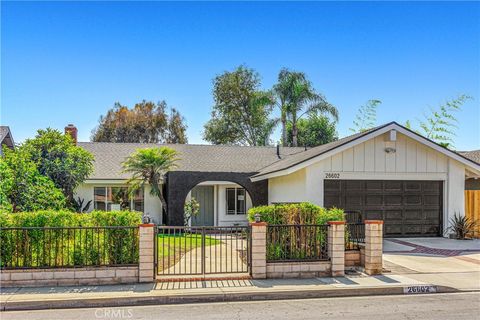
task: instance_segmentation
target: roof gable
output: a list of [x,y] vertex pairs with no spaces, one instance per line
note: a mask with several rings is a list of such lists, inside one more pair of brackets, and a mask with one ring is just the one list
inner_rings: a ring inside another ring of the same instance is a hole
[[480,164],[460,154],[450,150],[430,140],[407,128],[402,126],[395,122],[393,122],[371,129],[367,131],[344,138],[331,143],[319,146],[300,154],[296,154],[276,162],[262,169],[259,173],[252,177],[252,181],[256,181],[289,174],[331,156],[390,131],[394,130],[405,135],[410,138],[464,164],[475,171],[480,173]]

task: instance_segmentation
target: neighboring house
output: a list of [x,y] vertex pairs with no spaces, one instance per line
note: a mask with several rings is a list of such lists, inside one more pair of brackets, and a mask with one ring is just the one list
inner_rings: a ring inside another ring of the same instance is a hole
[[14,141],[9,127],[7,126],[0,126],[0,156],[4,155],[3,154],[3,148],[7,147],[11,149],[14,149]]
[[201,214],[191,223],[198,225],[229,225],[246,223],[246,212],[250,206],[307,201],[326,207],[340,207],[365,219],[381,219],[385,221],[385,236],[438,236],[444,234],[450,218],[456,213],[464,213],[464,195],[465,179],[480,177],[480,163],[465,156],[447,149],[396,123],[393,122],[323,145],[306,150],[302,148],[221,146],[201,145],[167,145],[180,152],[179,168],[168,173],[164,187],[168,208],[167,221],[161,221],[161,205],[157,199],[149,195],[148,189],[129,200],[125,192],[127,175],[121,172],[121,162],[138,148],[161,146],[153,144],[105,143],[77,143],[95,156],[95,169],[93,174],[77,191],[77,195],[87,200],[92,200],[96,209],[107,209],[127,207],[148,213],[154,217],[156,223],[171,225],[182,225],[184,202],[194,196],[201,204]]
[[[480,179],[477,177],[472,177],[474,178],[469,178],[465,180],[465,190],[480,190]],[[470,159],[478,163],[480,163],[480,150],[472,150],[474,151],[470,151],[458,152],[465,157]]]

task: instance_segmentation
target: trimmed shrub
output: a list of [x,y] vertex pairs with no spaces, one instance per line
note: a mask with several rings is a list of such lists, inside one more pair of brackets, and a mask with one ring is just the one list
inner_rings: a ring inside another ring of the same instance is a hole
[[[62,267],[100,265],[111,265],[134,264],[138,263],[138,229],[124,228],[100,228],[118,226],[135,227],[141,223],[141,213],[129,211],[114,211],[110,212],[96,211],[89,213],[76,213],[68,211],[36,211],[38,212],[0,213],[0,227],[61,227],[57,229],[0,230],[0,267]],[[80,227],[100,227],[99,229]]]
[[[293,227],[276,227],[270,230],[267,234],[267,260],[271,261],[292,259],[297,260],[322,258],[322,250],[326,250],[327,228]],[[344,221],[344,210],[336,208],[328,209],[309,203],[300,203],[296,204],[281,204],[255,207],[248,210],[248,218],[251,222],[255,221],[255,215],[260,213],[260,220],[271,225],[323,225],[330,221]]]
[[275,224],[279,225],[284,224],[324,224],[330,221],[344,221],[344,213],[342,209],[335,208],[327,209],[310,203],[304,202],[305,203],[291,204],[283,204],[263,206],[254,207],[248,210],[248,218],[250,222],[255,221],[255,215],[258,213],[262,222],[266,222],[269,224]]
[[56,211],[50,210],[41,210],[43,211],[10,213],[4,212],[0,212],[0,227],[71,227],[94,226],[136,226],[141,223],[141,213],[133,211],[93,211],[90,213],[76,213],[65,210]]

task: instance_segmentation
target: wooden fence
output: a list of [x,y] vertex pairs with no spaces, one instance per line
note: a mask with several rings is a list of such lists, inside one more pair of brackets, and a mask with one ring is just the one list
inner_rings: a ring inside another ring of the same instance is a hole
[[475,236],[476,238],[480,238],[480,190],[465,190],[465,212],[466,216],[477,223],[475,232]]

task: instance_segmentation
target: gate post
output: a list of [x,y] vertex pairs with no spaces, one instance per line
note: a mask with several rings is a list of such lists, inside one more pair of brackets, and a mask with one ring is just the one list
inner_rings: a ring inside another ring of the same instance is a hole
[[344,276],[345,272],[345,221],[329,221],[328,236],[328,252],[331,263],[331,276]]
[[253,279],[266,279],[266,236],[267,222],[255,222],[250,224],[251,228],[251,274]]
[[139,229],[139,282],[153,282],[155,274],[154,269],[154,255],[155,225],[153,224],[139,224]]
[[383,253],[383,220],[365,220],[365,272],[370,275],[380,274],[382,273],[383,263],[382,257]]

